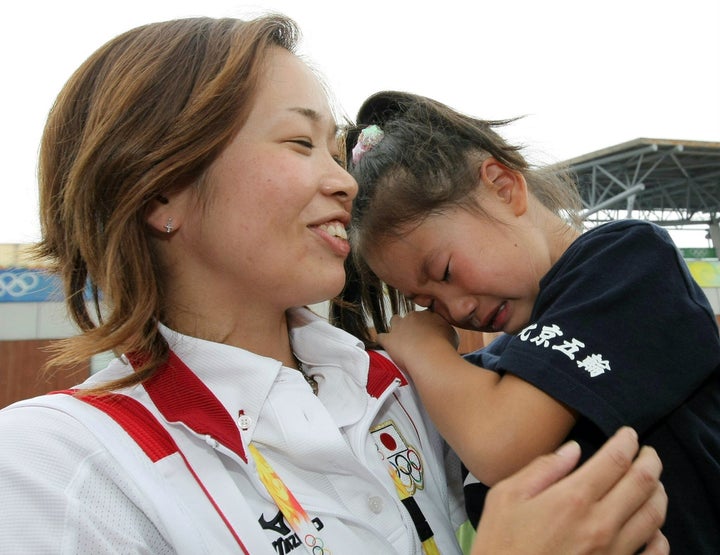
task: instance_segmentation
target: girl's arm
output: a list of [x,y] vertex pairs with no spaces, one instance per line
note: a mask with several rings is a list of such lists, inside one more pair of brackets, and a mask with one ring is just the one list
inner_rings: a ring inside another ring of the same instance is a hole
[[409,373],[417,388],[424,404],[439,430],[473,475],[487,485],[492,485],[523,467],[536,457],[550,452],[557,448],[567,436],[575,423],[575,415],[570,409],[532,385],[510,374],[501,375],[478,367],[462,358],[456,350],[456,332],[441,316],[428,311],[413,312],[402,318],[393,316],[390,333],[378,335],[378,341],[398,365]]

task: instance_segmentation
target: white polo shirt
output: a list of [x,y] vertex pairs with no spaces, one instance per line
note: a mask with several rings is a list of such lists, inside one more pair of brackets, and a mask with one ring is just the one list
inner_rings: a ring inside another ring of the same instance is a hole
[[[466,519],[462,502],[460,467],[420,407],[417,395],[398,371],[368,371],[368,356],[359,341],[303,308],[289,314],[294,351],[320,386],[316,397],[299,372],[282,366],[279,362],[240,349],[181,335],[162,327],[178,364],[147,384],[119,392],[141,403],[174,440],[175,450],[145,449],[106,413],[69,395],[50,395],[24,401],[0,411],[0,553],[202,553],[303,554],[307,552],[259,478],[257,467],[247,448],[252,443],[265,458],[307,514],[318,534],[314,545],[336,555],[377,553],[421,554],[422,550],[414,524],[401,502],[390,474],[394,469],[411,491],[443,554],[460,554],[454,532]],[[86,382],[85,386],[132,373],[130,365],[118,359]]]

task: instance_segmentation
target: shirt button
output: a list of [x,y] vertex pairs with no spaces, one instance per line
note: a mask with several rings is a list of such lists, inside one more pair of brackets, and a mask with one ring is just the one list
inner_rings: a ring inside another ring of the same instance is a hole
[[238,424],[241,430],[245,431],[249,429],[252,424],[252,418],[249,416],[244,414],[244,411],[240,410],[238,417]]
[[378,496],[370,496],[368,499],[368,504],[370,509],[373,513],[378,514],[383,510],[384,503],[382,498]]

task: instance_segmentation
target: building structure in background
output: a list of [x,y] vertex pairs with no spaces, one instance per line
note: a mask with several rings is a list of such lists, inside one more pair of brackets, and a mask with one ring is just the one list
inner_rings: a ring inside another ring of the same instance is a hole
[[56,277],[50,275],[46,266],[31,259],[30,245],[0,245],[0,408],[16,400],[54,390],[64,389],[82,381],[89,375],[93,361],[78,367],[57,369],[50,374],[42,369],[51,355],[49,350],[54,340],[68,337],[78,332],[67,316],[59,281]]
[[627,218],[632,218],[654,222],[672,231],[693,227],[704,227],[715,251],[712,257],[716,259],[720,245],[720,143],[716,142],[684,141],[641,138],[577,157],[556,166],[568,168],[578,185],[583,201],[584,209],[583,216],[589,227],[609,221]]

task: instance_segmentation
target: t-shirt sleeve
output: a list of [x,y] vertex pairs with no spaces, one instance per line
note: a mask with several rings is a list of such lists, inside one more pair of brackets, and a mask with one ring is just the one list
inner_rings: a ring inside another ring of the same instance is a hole
[[629,223],[606,226],[602,231],[588,233],[577,240],[543,279],[530,325],[507,341],[495,364],[497,370],[516,374],[577,411],[609,435],[621,425],[632,425],[641,433],[676,407],[720,365],[720,340],[712,309],[668,235],[661,227],[646,223]]
[[487,345],[473,352],[463,355],[464,358],[475,365],[491,371],[501,372],[498,366],[502,355],[513,336],[507,334],[503,334],[493,340]]

